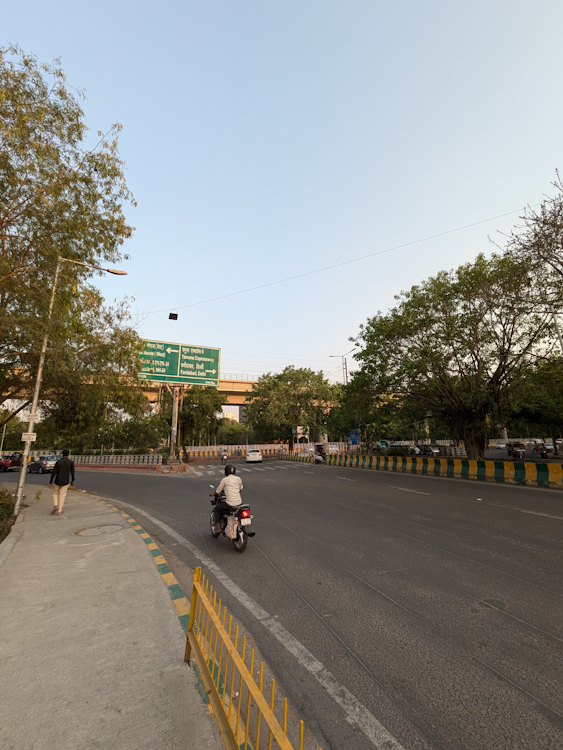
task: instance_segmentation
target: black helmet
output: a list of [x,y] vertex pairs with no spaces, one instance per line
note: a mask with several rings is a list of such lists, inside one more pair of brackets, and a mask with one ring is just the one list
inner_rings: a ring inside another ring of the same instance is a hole
[[225,476],[228,476],[232,474],[236,474],[236,468],[235,466],[231,464],[227,464],[225,467]]

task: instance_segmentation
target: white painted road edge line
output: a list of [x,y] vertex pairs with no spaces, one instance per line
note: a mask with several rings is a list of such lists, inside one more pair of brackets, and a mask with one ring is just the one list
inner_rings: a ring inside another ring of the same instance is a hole
[[334,675],[277,621],[225,574],[222,569],[190,542],[166,524],[142,510],[124,502],[111,500],[117,505],[130,509],[136,514],[143,515],[192,553],[225,587],[297,660],[303,667],[309,671],[325,689],[330,696],[344,711],[348,722],[358,727],[377,750],[406,750],[346,687],[338,683]]

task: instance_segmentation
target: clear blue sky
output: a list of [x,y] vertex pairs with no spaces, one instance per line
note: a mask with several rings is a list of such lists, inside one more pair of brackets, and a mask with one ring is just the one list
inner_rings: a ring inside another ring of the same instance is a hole
[[[119,120],[124,126],[119,149],[127,164],[127,181],[139,204],[126,215],[137,230],[126,246],[128,276],[100,281],[107,299],[131,295],[141,337],[222,348],[222,373],[255,376],[291,365],[322,369],[332,381],[342,377],[340,356],[353,347],[348,340],[368,317],[393,305],[393,295],[442,269],[452,268],[492,249],[488,238],[518,222],[517,214],[388,252],[383,251],[538,203],[551,189],[556,167],[563,167],[562,4],[549,0],[402,1],[354,0],[171,0],[159,3],[98,0],[95,4],[48,0],[5,3],[0,30],[1,44],[16,43],[45,62],[60,57],[70,85],[86,90],[85,116],[94,134]],[[382,255],[206,304],[197,303],[375,253]],[[178,311],[178,322],[169,322],[168,311]]]

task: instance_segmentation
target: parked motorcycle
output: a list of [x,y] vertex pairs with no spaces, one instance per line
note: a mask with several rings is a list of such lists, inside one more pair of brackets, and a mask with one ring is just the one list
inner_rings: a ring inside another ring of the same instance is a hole
[[[210,514],[210,528],[212,536],[216,538],[222,535],[228,538],[232,541],[234,547],[238,552],[242,552],[246,549],[248,538],[254,536],[255,532],[251,527],[253,517],[250,512],[250,506],[246,503],[232,508],[223,515],[220,522],[221,528],[220,532],[215,531],[215,513],[213,508]],[[225,500],[223,492],[220,496],[211,496],[211,503],[214,507],[219,500]],[[214,486],[210,485],[211,489],[214,490]]]

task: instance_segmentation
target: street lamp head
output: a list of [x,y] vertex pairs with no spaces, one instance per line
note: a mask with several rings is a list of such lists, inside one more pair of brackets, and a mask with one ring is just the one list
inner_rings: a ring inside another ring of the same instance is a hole
[[116,269],[111,269],[107,268],[109,269],[104,269],[108,272],[115,275],[127,275],[127,272],[122,270]]

